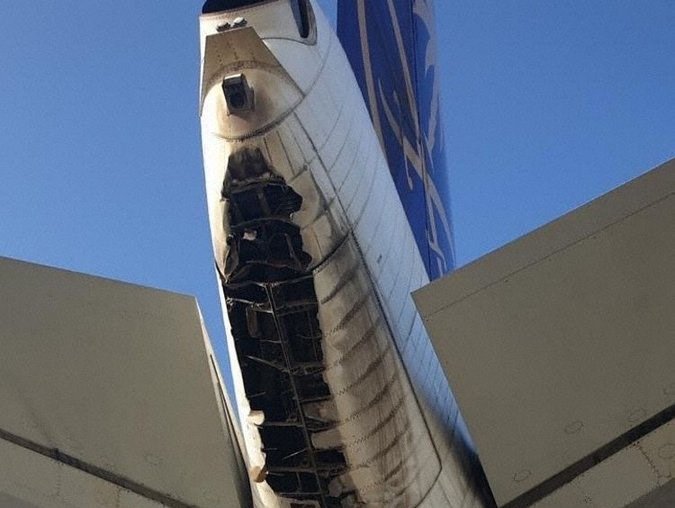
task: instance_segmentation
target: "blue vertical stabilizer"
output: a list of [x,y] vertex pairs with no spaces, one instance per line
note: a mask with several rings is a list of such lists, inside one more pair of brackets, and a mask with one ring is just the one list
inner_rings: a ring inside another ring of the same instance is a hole
[[439,78],[436,66],[436,43],[435,20],[432,0],[340,0],[338,4],[338,34],[355,74],[388,162],[394,180],[430,278],[434,280],[454,267],[454,250],[443,131],[440,117]]

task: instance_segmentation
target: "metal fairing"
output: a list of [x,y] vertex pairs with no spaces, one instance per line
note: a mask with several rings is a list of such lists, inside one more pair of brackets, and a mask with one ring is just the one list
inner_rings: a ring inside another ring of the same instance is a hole
[[436,68],[436,39],[433,0],[338,0],[338,34],[352,67],[369,110],[370,116],[386,156],[390,170],[430,278],[436,279],[454,267],[454,249],[450,210],[450,199],[445,157],[443,129],[440,120],[439,78]]
[[[428,507],[480,505],[471,481],[471,452],[458,425],[458,411],[409,293],[428,282],[428,276],[351,69],[339,42],[315,3],[307,4],[310,30],[302,37],[293,0],[273,0],[201,17],[202,65],[201,120],[207,198],[217,270],[220,278],[234,385],[256,505],[263,507],[357,506]],[[241,94],[226,94],[225,85],[241,86]]]

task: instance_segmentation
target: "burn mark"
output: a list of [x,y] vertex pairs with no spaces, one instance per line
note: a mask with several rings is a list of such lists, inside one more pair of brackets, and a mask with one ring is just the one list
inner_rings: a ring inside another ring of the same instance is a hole
[[267,482],[278,495],[296,500],[298,507],[339,507],[343,498],[329,495],[329,483],[347,469],[341,449],[315,449],[311,435],[334,427],[336,422],[320,419],[310,414],[309,405],[331,400],[333,396],[323,376],[325,368],[313,275],[309,269],[311,258],[303,249],[300,230],[291,220],[292,214],[300,210],[303,198],[270,168],[259,150],[244,149],[229,158],[227,175],[222,190],[229,227],[227,256],[221,278],[237,354],[242,371],[245,391],[252,411],[264,412],[264,420],[258,426],[266,458]]

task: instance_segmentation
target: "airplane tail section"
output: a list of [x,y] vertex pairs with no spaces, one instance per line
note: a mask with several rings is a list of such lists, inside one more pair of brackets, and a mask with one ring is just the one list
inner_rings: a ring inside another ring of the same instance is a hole
[[454,267],[454,250],[443,133],[440,117],[439,78],[436,66],[436,39],[433,0],[338,0],[338,35],[353,69],[387,160],[400,197],[430,278],[434,280]]

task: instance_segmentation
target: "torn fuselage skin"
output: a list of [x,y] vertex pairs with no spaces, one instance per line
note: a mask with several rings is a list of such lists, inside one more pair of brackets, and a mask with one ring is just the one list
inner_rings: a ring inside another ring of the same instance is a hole
[[303,251],[300,228],[292,222],[291,215],[300,210],[302,198],[268,167],[260,150],[243,149],[230,156],[222,194],[227,210],[230,233],[227,238],[228,250],[221,280],[236,351],[251,412],[261,414],[263,418],[258,427],[265,457],[266,481],[276,493],[283,497],[312,502],[311,506],[340,506],[345,493],[338,497],[329,495],[330,482],[345,471],[346,463],[339,446],[317,450],[312,441],[313,434],[333,428],[335,423],[315,416],[306,410],[306,406],[331,400],[331,391],[323,376],[325,368],[317,299],[310,267],[311,257]]

